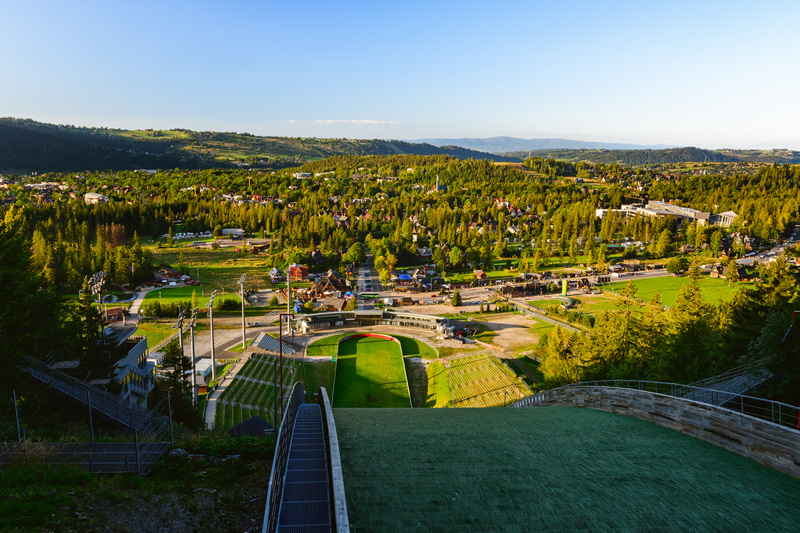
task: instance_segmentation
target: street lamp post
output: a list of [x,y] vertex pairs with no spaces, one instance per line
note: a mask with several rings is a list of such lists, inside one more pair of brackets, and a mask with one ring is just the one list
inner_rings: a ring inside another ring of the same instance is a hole
[[210,320],[211,353],[212,365],[212,381],[216,380],[216,368],[215,345],[214,331],[213,314],[213,308],[214,300],[216,296],[216,290],[214,290],[211,295],[210,299],[207,305],[208,311],[208,316]]
[[191,340],[192,378],[192,391],[193,405],[196,409],[198,398],[198,392],[196,374],[195,344],[194,339],[194,331],[197,314],[199,309],[195,307],[192,312],[189,324]]
[[241,288],[242,310],[242,353],[244,354],[246,347],[246,334],[245,311],[245,301],[244,282],[247,274],[243,274],[239,279],[239,283]]
[[282,327],[283,317],[287,317],[287,322],[291,330],[291,320],[295,315],[292,313],[281,313],[279,319],[279,334],[280,356],[280,396],[281,400],[280,402],[281,406],[280,411],[281,419],[283,415],[283,405],[284,401],[283,388],[283,342]]

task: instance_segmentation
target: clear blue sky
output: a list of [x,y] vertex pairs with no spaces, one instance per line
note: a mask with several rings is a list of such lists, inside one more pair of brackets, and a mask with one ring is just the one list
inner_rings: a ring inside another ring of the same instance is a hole
[[0,114],[56,123],[127,128],[180,128],[297,136],[411,139],[441,137],[559,137],[579,140],[720,147],[786,147],[800,150],[800,1],[760,2],[538,1],[364,2],[270,1],[22,1],[0,0]]

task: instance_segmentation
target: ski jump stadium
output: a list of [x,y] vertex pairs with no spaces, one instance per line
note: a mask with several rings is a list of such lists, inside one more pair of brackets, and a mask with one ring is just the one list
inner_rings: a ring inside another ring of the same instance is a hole
[[[796,531],[800,522],[800,408],[745,395],[770,376],[739,369],[693,385],[636,381],[613,381],[573,384],[525,397],[508,407],[440,409],[422,408],[333,408],[326,388],[308,392],[296,381],[282,411],[264,515],[263,532],[372,531],[573,531],[624,530],[687,531]],[[171,423],[164,405],[150,410],[134,409],[31,359],[24,369],[58,393],[86,406],[90,415],[112,421],[131,432],[131,442],[111,448],[103,443],[86,444],[80,449],[54,449],[55,454],[80,455],[91,472],[146,472],[172,443]],[[445,334],[452,331],[447,318],[402,312],[356,311],[296,316],[298,329],[318,335],[329,329],[347,328],[359,337],[358,328],[420,328]]]
[[[636,381],[612,381],[575,384],[534,394],[504,408],[438,409],[332,408],[326,389],[307,395],[299,382],[295,384],[280,424],[262,531],[338,531],[582,531],[613,530],[796,531],[800,520],[800,410],[796,407],[748,396],[744,393],[769,379],[769,375],[738,369],[694,385]],[[374,311],[328,313],[299,317],[303,332],[346,326],[401,326],[448,331],[448,319],[434,316]]]

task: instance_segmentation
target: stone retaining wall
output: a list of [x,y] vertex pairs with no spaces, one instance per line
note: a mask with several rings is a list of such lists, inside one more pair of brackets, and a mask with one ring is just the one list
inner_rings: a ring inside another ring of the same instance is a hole
[[660,394],[622,388],[591,386],[587,387],[564,387],[541,393],[518,402],[518,406],[543,406],[554,405],[583,407],[602,410],[635,417],[702,439],[787,473],[800,479],[800,431],[724,408]]

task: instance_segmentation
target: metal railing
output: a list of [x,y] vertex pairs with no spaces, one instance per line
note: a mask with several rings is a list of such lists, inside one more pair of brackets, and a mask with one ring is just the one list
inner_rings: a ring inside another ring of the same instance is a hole
[[349,524],[341,463],[341,459],[338,441],[338,437],[332,412],[332,408],[325,388],[321,386],[317,399],[321,409],[327,461],[329,484],[329,498],[332,530],[338,533],[349,533]]
[[[21,367],[35,379],[76,404],[86,407],[89,417],[91,443],[39,443],[39,447],[50,460],[66,460],[85,467],[92,472],[131,472],[146,473],[172,443],[172,432],[169,397],[164,398],[156,405],[149,409],[131,404],[119,396],[94,387],[79,379],[49,367],[36,359],[25,356]],[[91,422],[93,417],[101,417],[120,429],[113,430],[114,442],[96,442]],[[27,453],[28,448],[23,443],[7,445],[0,462],[12,458],[19,453]]]
[[272,532],[276,530],[278,521],[285,474],[289,455],[294,424],[298,408],[305,401],[305,394],[301,382],[296,382],[294,386],[278,432],[269,485],[262,533]]
[[723,391],[695,386],[672,383],[636,380],[602,380],[604,381],[581,382],[552,389],[526,397],[514,403],[511,407],[525,407],[546,403],[551,394],[556,391],[562,391],[577,387],[612,387],[636,390],[664,395],[680,399],[718,406],[796,430],[800,430],[800,407],[794,406],[780,402]]

